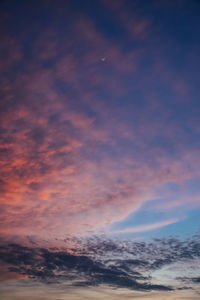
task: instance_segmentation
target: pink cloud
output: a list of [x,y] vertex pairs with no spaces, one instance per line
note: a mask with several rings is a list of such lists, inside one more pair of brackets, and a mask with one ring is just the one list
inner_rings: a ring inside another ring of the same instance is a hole
[[[87,44],[86,50],[78,55],[70,50],[71,44],[77,43],[75,39],[64,45],[61,52],[58,48],[59,42],[52,32],[44,31],[35,43],[35,64],[27,64],[26,72],[18,74],[14,81],[5,83],[3,100],[5,110],[2,116],[3,142],[1,146],[2,158],[0,163],[2,174],[1,182],[2,224],[2,234],[31,235],[36,234],[48,237],[50,231],[52,236],[79,235],[97,231],[116,221],[122,220],[129,214],[138,210],[144,202],[151,200],[155,197],[157,188],[170,181],[180,183],[199,174],[198,151],[180,146],[172,132],[178,127],[176,120],[169,124],[170,110],[162,110],[162,104],[156,93],[149,87],[159,75],[164,81],[169,75],[161,63],[159,71],[155,65],[151,74],[139,76],[140,64],[146,53],[144,48],[125,53],[122,46],[111,42],[97,29],[92,21],[83,17],[78,20],[73,29],[80,41]],[[179,152],[179,158],[169,155],[166,148],[154,144],[154,137],[160,135],[169,138]],[[137,17],[134,24],[127,22],[134,35],[144,38],[150,22]],[[139,106],[134,93],[138,88],[146,100],[144,108]],[[42,67],[41,60],[54,58],[51,68]],[[120,104],[127,95],[133,95],[129,100],[130,109]],[[182,90],[184,82],[178,77],[176,90]],[[134,84],[127,84],[127,78],[131,78]],[[100,61],[103,54],[106,58],[105,62]],[[11,65],[20,59],[18,55]],[[145,83],[147,90],[142,89]],[[45,46],[50,46],[47,52]]]

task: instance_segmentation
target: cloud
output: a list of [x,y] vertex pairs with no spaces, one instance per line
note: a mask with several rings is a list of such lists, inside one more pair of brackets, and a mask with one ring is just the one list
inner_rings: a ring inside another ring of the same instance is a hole
[[188,283],[192,283],[199,284],[200,282],[200,277],[177,277],[178,280]]
[[102,284],[109,285],[113,287],[130,289],[135,290],[148,291],[153,290],[168,291],[172,288],[165,286],[138,282],[138,280],[144,280],[148,279],[136,272],[126,272],[114,265],[109,267],[104,264],[86,256],[80,255],[75,256],[66,252],[56,250],[54,251],[42,248],[41,250],[37,248],[33,249],[15,244],[6,245],[1,247],[1,260],[9,265],[9,271],[19,275],[29,277],[34,279],[41,280],[45,283],[68,281],[73,286],[94,286]]
[[[5,32],[2,33],[4,52],[8,57],[0,56],[2,67],[6,74],[2,76],[0,149],[1,157],[0,165],[1,171],[1,235],[37,235],[44,238],[64,237],[69,234],[78,236],[105,229],[114,222],[122,220],[132,212],[137,211],[145,202],[155,198],[157,189],[169,182],[184,184],[186,180],[199,176],[199,153],[191,135],[184,130],[188,125],[194,135],[197,126],[199,114],[188,113],[187,104],[179,103],[173,91],[182,91],[186,81],[178,75],[176,79],[178,85],[174,86],[171,78],[174,73],[165,60],[165,53],[162,47],[158,49],[150,43],[151,20],[144,18],[137,9],[132,19],[131,11],[121,3],[116,4],[112,1],[107,4],[98,4],[108,12],[111,28],[118,27],[125,33],[117,39],[111,39],[109,31],[103,30],[101,22],[84,12],[72,13],[72,17],[66,18],[65,13],[70,11],[68,4],[62,9],[54,7],[56,17],[52,23],[49,17],[35,27],[28,17],[22,27],[30,29],[21,33],[21,27],[16,27],[15,36],[9,32],[9,21],[12,15],[5,22]],[[31,8],[26,6],[26,15],[32,17]],[[166,87],[169,92],[166,100],[162,92]],[[160,54],[156,62],[152,60],[158,50]],[[116,15],[110,19],[110,9],[115,11]],[[44,3],[37,10],[44,12]],[[105,56],[107,60],[102,64],[101,58]],[[185,88],[184,94],[191,89]],[[51,4],[48,9],[51,16]],[[135,44],[135,39],[142,42]],[[30,39],[31,32],[35,38]],[[177,119],[176,111],[180,112]]]
[[[179,270],[176,263],[191,263],[200,259],[199,244],[199,237],[197,236],[183,241],[174,238],[162,239],[157,239],[148,243],[143,242],[121,241],[120,243],[115,240],[108,240],[96,238],[85,240],[74,240],[77,246],[70,246],[69,239],[64,248],[41,248],[36,245],[32,246],[25,246],[17,244],[8,244],[5,242],[1,242],[0,255],[4,268],[5,279],[9,280],[16,277],[27,277],[33,280],[39,281],[44,284],[57,283],[62,284],[67,283],[69,286],[76,287],[107,285],[111,287],[124,288],[137,291],[168,291],[182,288],[179,283],[181,280],[185,285],[184,289],[189,287],[186,282],[199,283],[199,277],[177,277]],[[168,276],[176,276],[173,278],[173,286],[159,284],[155,280],[154,272],[170,266]],[[180,276],[182,271],[180,269]]]
[[114,230],[109,232],[109,233],[114,234],[133,233],[140,232],[149,231],[169,225],[175,223],[179,221],[178,219],[171,219],[169,220],[158,222],[151,224],[137,226],[133,227],[129,227],[121,230]]

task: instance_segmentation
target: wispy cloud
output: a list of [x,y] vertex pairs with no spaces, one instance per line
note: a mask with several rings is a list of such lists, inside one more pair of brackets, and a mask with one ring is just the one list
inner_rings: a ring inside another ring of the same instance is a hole
[[141,225],[139,226],[129,227],[124,229],[118,230],[113,230],[108,232],[108,233],[113,234],[133,233],[135,233],[149,231],[163,227],[175,223],[179,221],[179,219],[170,219],[168,220],[162,221],[150,224]]

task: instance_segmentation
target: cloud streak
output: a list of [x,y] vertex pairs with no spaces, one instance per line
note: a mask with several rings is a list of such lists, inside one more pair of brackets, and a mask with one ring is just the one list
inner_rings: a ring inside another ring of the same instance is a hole
[[169,219],[171,220],[167,220],[150,224],[137,226],[133,227],[129,227],[121,230],[115,230],[108,232],[111,234],[118,234],[129,233],[133,233],[149,231],[156,229],[173,224],[179,221],[179,219]]

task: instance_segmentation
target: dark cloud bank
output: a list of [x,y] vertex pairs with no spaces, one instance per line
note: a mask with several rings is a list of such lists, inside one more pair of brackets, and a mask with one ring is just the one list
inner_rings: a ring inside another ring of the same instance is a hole
[[[17,244],[2,244],[0,251],[0,258],[8,267],[9,272],[24,276],[47,283],[66,282],[73,286],[96,286],[101,284],[105,284],[115,288],[127,288],[132,290],[145,291],[157,290],[164,291],[169,291],[175,289],[175,287],[169,286],[159,285],[151,283],[151,272],[160,269],[165,266],[178,262],[198,259],[200,256],[200,241],[198,236],[184,241],[173,238],[165,239],[157,239],[150,243],[138,242],[124,242],[118,243],[112,240],[89,239],[79,244],[79,249],[69,249],[66,251],[59,249],[32,247],[28,247]],[[184,284],[186,289],[190,288],[190,283],[200,283],[199,277],[190,278],[186,277],[175,278]]]

